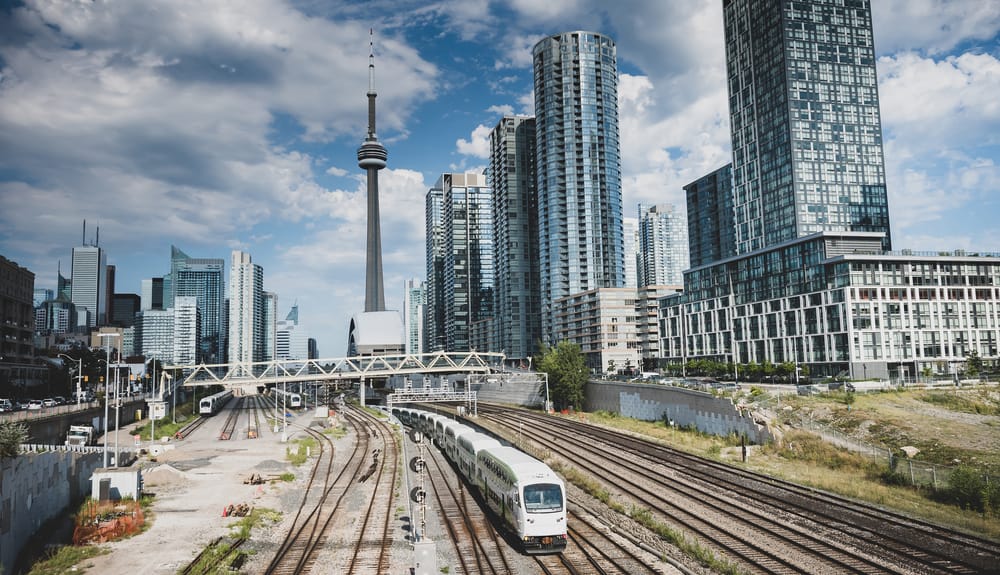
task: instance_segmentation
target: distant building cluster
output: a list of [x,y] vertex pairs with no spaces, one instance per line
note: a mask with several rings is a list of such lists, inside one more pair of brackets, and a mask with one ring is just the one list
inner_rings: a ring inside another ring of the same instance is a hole
[[[0,361],[0,389],[28,388],[49,380],[35,349],[65,351],[76,348],[112,345],[125,361],[157,362],[168,365],[243,363],[271,360],[308,359],[317,357],[316,343],[298,321],[298,306],[294,304],[284,320],[278,320],[278,295],[263,290],[263,268],[252,263],[250,254],[234,250],[230,258],[228,290],[225,275],[227,262],[222,258],[193,258],[172,245],[169,274],[141,281],[141,294],[115,292],[115,267],[107,264],[107,253],[95,240],[73,248],[70,278],[57,271],[57,291],[34,288],[35,274],[0,256],[0,310],[3,314]],[[116,337],[104,342],[100,334],[116,333]]]

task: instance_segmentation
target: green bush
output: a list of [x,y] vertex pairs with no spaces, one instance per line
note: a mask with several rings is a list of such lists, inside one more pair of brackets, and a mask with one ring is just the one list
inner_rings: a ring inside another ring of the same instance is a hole
[[937,494],[938,498],[946,502],[983,513],[987,512],[996,513],[1000,512],[1000,482],[996,481],[990,482],[982,472],[968,466],[958,466],[952,473],[949,479],[949,487],[938,491]]
[[23,423],[8,422],[0,423],[0,458],[12,458],[18,455],[21,444],[26,442],[29,436],[27,427]]

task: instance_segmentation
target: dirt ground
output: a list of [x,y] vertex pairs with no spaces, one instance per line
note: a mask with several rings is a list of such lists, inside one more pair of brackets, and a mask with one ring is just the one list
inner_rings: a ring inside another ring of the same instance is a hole
[[1000,407],[1000,390],[995,386],[970,389],[917,390],[894,393],[856,394],[854,403],[848,405],[840,395],[827,396],[795,397],[786,399],[786,405],[795,407],[785,411],[785,417],[817,422],[835,429],[863,442],[900,449],[905,446],[915,446],[921,451],[915,458],[938,464],[976,463],[988,469],[1000,469],[1000,415],[963,411],[954,406],[928,400],[930,395],[954,394],[955,398],[977,403],[987,412],[992,408],[996,414]]

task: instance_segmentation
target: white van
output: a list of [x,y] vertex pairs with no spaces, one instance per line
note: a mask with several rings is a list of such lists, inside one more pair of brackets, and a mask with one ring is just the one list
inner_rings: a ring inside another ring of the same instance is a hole
[[12,402],[8,399],[0,398],[0,413],[13,411],[13,406]]

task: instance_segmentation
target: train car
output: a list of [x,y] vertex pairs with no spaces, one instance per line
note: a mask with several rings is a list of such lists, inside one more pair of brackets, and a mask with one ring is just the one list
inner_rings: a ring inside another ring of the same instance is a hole
[[272,394],[277,403],[278,406],[292,408],[301,408],[303,404],[302,396],[298,392],[286,391],[278,387],[272,388]]
[[233,395],[232,390],[225,390],[203,398],[199,402],[199,414],[205,416],[210,416],[219,412],[225,405]]
[[457,465],[462,474],[471,485],[475,485],[476,479],[476,475],[475,471],[478,452],[484,448],[500,447],[501,443],[491,436],[478,432],[473,431],[472,433],[465,433],[460,435],[456,440],[457,445],[456,456],[453,460]]
[[512,447],[483,448],[478,452],[476,465],[477,485],[487,504],[516,535],[527,554],[558,553],[565,549],[567,541],[565,484],[546,464]]
[[466,434],[476,432],[473,428],[455,420],[447,420],[444,424],[444,428],[442,441],[443,443],[442,448],[447,456],[453,463],[458,464],[458,456],[457,451],[458,449],[457,440]]

